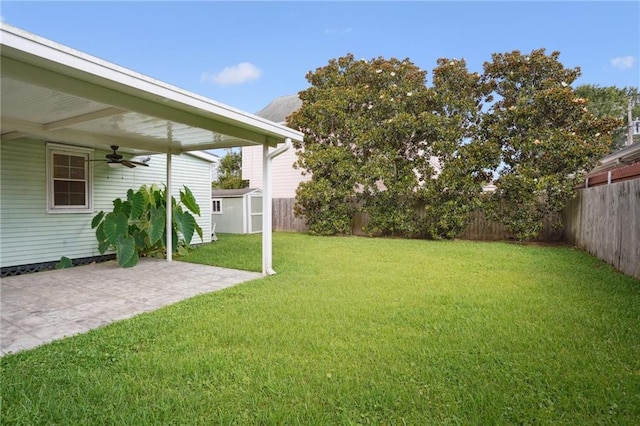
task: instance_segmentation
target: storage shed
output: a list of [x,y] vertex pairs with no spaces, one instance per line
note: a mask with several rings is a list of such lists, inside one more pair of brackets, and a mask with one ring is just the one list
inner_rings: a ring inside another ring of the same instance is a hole
[[263,195],[261,189],[249,188],[242,189],[216,189],[212,190],[212,199],[211,222],[216,233],[229,233],[242,234],[262,232],[262,201]]

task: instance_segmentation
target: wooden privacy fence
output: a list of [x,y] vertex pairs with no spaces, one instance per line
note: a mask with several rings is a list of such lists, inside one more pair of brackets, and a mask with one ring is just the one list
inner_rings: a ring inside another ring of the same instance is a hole
[[633,179],[612,184],[577,190],[577,197],[568,204],[564,212],[565,240],[605,261],[624,273],[640,279],[640,179]]
[[272,201],[272,225],[274,231],[291,231],[304,232],[308,230],[308,227],[305,219],[303,218],[296,217],[294,213],[295,198],[274,198]]
[[[487,219],[482,211],[473,212],[471,223],[459,238],[473,240],[510,240],[515,239],[515,235],[511,233],[501,224]],[[276,231],[293,231],[304,232],[309,230],[305,219],[295,217],[294,212],[295,198],[280,198],[278,199],[273,199],[273,229]],[[558,241],[562,240],[562,231],[554,229],[552,225],[555,218],[551,215],[545,218],[544,229],[535,240],[538,241]],[[352,222],[352,235],[366,235],[362,228],[367,224],[368,218],[367,213],[355,212]]]

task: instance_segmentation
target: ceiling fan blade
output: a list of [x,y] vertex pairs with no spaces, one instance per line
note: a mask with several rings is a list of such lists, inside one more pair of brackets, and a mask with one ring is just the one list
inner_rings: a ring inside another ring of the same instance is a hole
[[127,160],[124,160],[120,161],[120,163],[129,168],[135,168],[136,166],[131,162]]
[[129,160],[123,160],[126,161],[132,164],[137,165],[148,167],[149,165],[145,163]]
[[108,160],[106,159],[89,159],[84,161],[90,162],[99,161],[108,162]]

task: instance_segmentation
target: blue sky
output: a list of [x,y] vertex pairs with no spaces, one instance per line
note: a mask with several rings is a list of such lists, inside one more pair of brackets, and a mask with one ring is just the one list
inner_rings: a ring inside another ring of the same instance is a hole
[[481,72],[483,62],[491,60],[491,54],[519,50],[524,53],[540,48],[561,52],[560,60],[567,67],[581,67],[583,75],[576,83],[623,87],[640,85],[640,1],[614,2],[527,2],[521,1],[499,2],[476,1],[422,2],[216,2],[212,1],[150,2],[19,2],[2,0],[0,14],[4,22],[190,91],[252,113],[264,107],[275,97],[295,93],[307,87],[306,73],[327,64],[330,59],[352,53],[358,58],[407,58],[428,72],[429,79],[439,57],[465,59],[470,70]]

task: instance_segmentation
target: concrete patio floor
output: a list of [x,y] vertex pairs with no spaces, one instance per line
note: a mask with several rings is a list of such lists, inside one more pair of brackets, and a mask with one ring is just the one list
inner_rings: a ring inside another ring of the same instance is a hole
[[260,273],[250,272],[181,262],[150,259],[142,259],[136,267],[127,269],[120,268],[114,261],[90,265],[3,278],[0,282],[0,355],[21,351],[68,336],[85,332],[98,327],[145,312],[151,311],[193,296],[218,290],[261,277]]

